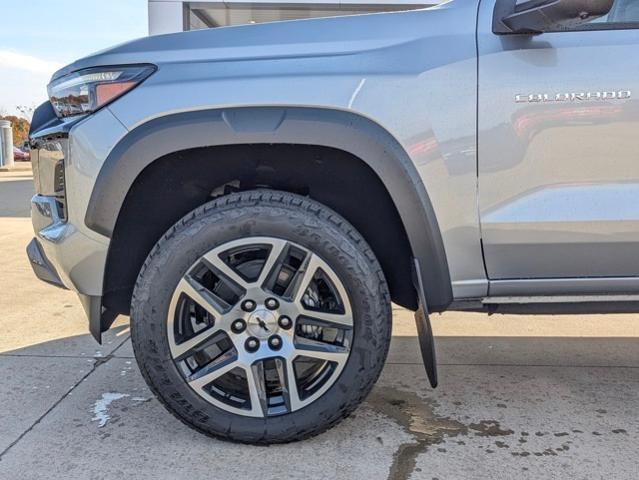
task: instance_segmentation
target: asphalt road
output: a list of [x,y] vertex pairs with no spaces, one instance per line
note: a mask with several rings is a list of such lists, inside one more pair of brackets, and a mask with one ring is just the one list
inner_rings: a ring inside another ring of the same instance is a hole
[[75,295],[35,280],[23,251],[32,235],[27,202],[33,191],[28,173],[0,173],[0,454],[0,479],[230,479],[511,479],[515,478],[626,479],[638,477],[639,401],[639,317],[635,315],[551,316],[532,317],[449,313],[433,317],[440,363],[440,388],[431,390],[420,362],[412,315],[396,308],[393,343],[385,371],[370,397],[351,417],[327,433],[301,443],[269,447],[242,446],[206,438],[173,419],[152,396],[138,372],[129,339],[128,319],[121,318],[100,347],[88,334],[83,312]]

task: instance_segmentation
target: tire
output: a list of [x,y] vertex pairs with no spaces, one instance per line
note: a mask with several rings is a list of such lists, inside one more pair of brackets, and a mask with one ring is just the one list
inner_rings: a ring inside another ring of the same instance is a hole
[[[222,196],[188,213],[158,241],[143,265],[134,288],[131,309],[131,336],[136,359],[147,384],[165,407],[182,422],[207,435],[242,443],[273,444],[305,439],[329,429],[351,413],[368,394],[382,371],[391,339],[391,307],[387,283],[377,259],[361,235],[347,221],[326,206],[302,196],[279,191],[255,190]],[[269,298],[247,303],[247,298],[269,289],[282,293],[275,303]],[[276,335],[284,347],[267,358],[252,359],[274,349]],[[249,352],[250,337],[257,340],[259,352]],[[295,326],[288,325],[286,309],[296,307],[290,315]],[[230,275],[227,267],[237,273],[241,270],[252,274]],[[228,323],[234,314],[243,322]],[[202,308],[205,299],[211,304]]]

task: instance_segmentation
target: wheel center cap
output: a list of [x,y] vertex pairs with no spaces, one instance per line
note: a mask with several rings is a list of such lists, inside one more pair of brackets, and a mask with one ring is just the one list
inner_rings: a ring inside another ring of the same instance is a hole
[[279,328],[276,317],[272,311],[262,308],[263,309],[258,309],[251,313],[247,322],[248,329],[251,335],[263,339],[267,338],[277,333]]

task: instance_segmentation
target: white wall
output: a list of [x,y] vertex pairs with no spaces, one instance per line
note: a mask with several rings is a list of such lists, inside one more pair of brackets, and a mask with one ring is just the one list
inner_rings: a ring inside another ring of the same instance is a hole
[[149,35],[153,35],[167,33],[179,32],[184,30],[184,23],[185,11],[184,2],[172,0],[149,0],[148,5],[148,13]]

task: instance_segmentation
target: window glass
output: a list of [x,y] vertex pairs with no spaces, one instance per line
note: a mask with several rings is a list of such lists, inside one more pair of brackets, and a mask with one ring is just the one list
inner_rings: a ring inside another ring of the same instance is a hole
[[612,27],[616,24],[622,25],[625,24],[639,24],[639,0],[615,0],[612,9],[608,15],[595,19],[588,23],[593,27],[608,25]]

